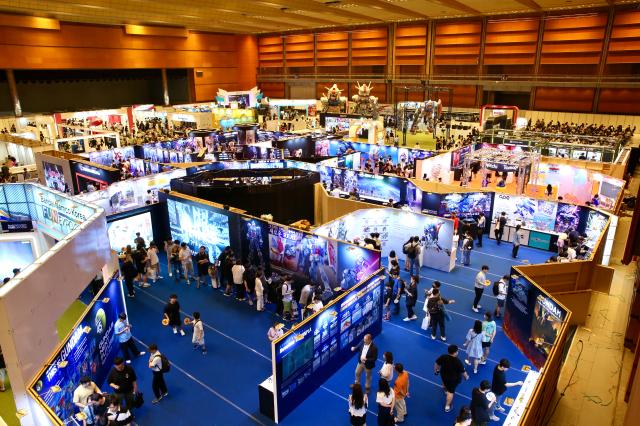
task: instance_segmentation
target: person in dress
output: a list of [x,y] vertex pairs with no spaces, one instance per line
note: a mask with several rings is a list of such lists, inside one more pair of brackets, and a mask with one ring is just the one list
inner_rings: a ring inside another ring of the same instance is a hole
[[482,340],[483,333],[482,332],[482,321],[476,320],[473,327],[468,332],[463,346],[466,348],[467,356],[465,360],[466,364],[471,366],[473,363],[473,372],[477,374],[478,365],[483,355]]

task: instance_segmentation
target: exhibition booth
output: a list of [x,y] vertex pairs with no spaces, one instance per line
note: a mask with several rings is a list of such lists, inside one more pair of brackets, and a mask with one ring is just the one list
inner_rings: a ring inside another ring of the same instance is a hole
[[[63,350],[61,363],[53,362],[49,358],[51,353],[60,349],[56,323],[69,306],[97,275],[111,277],[115,269],[108,245],[108,240],[103,210],[37,184],[0,184],[0,209],[10,216],[4,223],[21,231],[0,238],[0,246],[4,251],[9,243],[13,254],[0,257],[3,264],[9,259],[26,263],[19,273],[0,289],[0,342],[21,424],[29,426],[59,424],[64,420],[48,416],[55,410],[70,409],[71,403],[59,404],[61,396],[74,391],[82,371],[71,364],[74,358],[70,352]],[[48,368],[51,374],[60,373],[45,391],[57,402],[49,407],[29,397],[29,390],[34,386],[41,390],[42,383],[32,380],[40,375],[39,370]],[[78,355],[91,357],[99,353],[78,345]],[[28,223],[33,228],[30,239],[25,236],[25,227]],[[95,318],[91,318],[94,330],[102,334],[104,330],[96,330]],[[115,339],[109,338],[107,342],[115,348]],[[88,371],[93,364],[88,363],[81,367]],[[86,332],[84,326],[78,333],[78,338]],[[62,382],[58,379],[67,378],[76,382]]]

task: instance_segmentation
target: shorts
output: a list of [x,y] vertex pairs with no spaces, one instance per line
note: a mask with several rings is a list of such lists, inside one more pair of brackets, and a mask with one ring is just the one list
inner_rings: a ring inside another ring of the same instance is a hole
[[497,306],[501,308],[503,308],[505,304],[505,300],[503,299],[497,299]]
[[193,272],[193,264],[190,262],[183,262],[182,265],[183,270],[186,272]]
[[482,348],[489,348],[491,346],[492,342],[488,341],[490,342],[484,342],[483,340],[482,344]]
[[365,416],[360,417],[352,415],[350,415],[350,419],[351,423],[352,426],[358,426],[365,425],[366,423],[366,413]]
[[444,378],[442,382],[447,392],[450,393],[454,394],[458,385],[460,382],[459,381],[449,380],[444,380]]

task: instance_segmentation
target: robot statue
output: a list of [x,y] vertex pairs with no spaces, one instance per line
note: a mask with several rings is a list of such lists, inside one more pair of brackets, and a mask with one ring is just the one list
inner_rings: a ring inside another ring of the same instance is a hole
[[322,112],[336,113],[340,113],[344,112],[345,107],[347,98],[341,95],[342,91],[337,86],[337,84],[333,84],[330,88],[326,87],[327,91],[321,98],[322,108]]
[[371,83],[361,85],[358,81],[357,84],[358,94],[352,97],[354,104],[353,113],[371,117],[376,119],[378,114],[377,97],[370,95],[372,87]]
[[411,124],[410,133],[415,134],[419,131],[424,132],[424,131],[433,132],[433,131],[438,119],[442,113],[442,102],[439,98],[437,101],[431,100],[425,101],[423,105],[415,110]]

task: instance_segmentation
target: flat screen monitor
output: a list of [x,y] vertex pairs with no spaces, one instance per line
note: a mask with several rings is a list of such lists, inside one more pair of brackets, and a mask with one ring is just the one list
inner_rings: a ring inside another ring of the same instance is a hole
[[114,221],[107,224],[110,246],[114,251],[118,251],[130,244],[135,249],[134,240],[136,237],[136,232],[140,232],[141,236],[145,241],[148,247],[149,242],[153,240],[153,233],[151,215],[149,211],[141,214]]
[[23,269],[34,261],[35,258],[31,241],[0,241],[0,279],[7,277],[13,277],[13,269],[16,268]]

